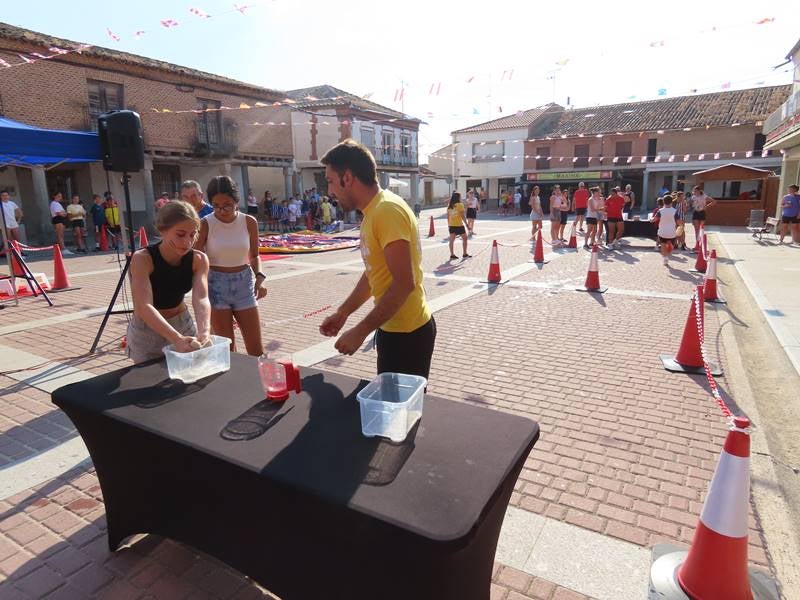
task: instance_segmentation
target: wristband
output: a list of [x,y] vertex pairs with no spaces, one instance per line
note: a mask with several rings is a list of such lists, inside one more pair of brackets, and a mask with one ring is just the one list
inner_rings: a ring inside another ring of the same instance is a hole
[[266,280],[266,275],[262,272],[258,271],[255,275],[256,278],[261,277],[262,280]]

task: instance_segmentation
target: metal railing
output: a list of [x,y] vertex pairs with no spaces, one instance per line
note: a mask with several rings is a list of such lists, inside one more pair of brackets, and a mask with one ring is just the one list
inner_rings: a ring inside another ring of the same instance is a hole
[[208,157],[227,157],[236,153],[238,146],[238,139],[235,127],[229,123],[223,123],[220,128],[214,127],[209,127],[207,123],[199,119],[196,122],[196,136],[193,145],[194,153],[199,156]]
[[766,135],[778,128],[783,122],[797,114],[800,109],[800,90],[793,94],[777,109],[766,119],[762,128],[762,133]]
[[398,150],[393,150],[387,151],[379,149],[377,154],[375,154],[376,162],[380,165],[405,166],[412,167],[418,166],[418,158],[416,152],[409,152],[406,154]]

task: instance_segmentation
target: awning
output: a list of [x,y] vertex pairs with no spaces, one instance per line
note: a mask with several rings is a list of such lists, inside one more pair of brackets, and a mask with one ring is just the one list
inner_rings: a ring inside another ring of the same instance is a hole
[[43,129],[15,121],[0,116],[0,166],[19,166],[26,167],[67,162],[92,162],[101,160],[102,156],[98,134],[88,132]]

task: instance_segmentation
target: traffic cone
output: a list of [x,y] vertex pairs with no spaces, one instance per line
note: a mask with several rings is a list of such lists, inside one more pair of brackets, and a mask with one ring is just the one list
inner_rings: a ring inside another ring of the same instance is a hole
[[490,283],[497,284],[501,283],[501,273],[500,269],[497,243],[494,239],[492,249],[489,270],[487,277],[487,282]]
[[435,232],[433,215],[432,217],[431,215],[429,225],[429,230],[428,237],[435,237]]
[[76,289],[71,286],[63,260],[60,248],[57,244],[53,246],[54,258],[54,280],[51,289],[54,292]]
[[595,243],[592,248],[590,263],[585,282],[583,287],[576,288],[577,291],[583,291],[595,293],[603,293],[609,288],[600,286],[598,262],[598,247]]
[[537,235],[534,256],[534,262],[538,264],[544,264],[547,262],[544,258],[543,245],[541,230],[538,230]]
[[144,226],[141,226],[139,232],[139,247],[142,248],[146,248],[148,245],[148,241],[146,232]]
[[698,234],[696,238],[696,244],[693,250],[694,253],[698,253],[701,247],[701,242],[704,232],[704,228],[701,226],[699,230]]
[[700,239],[700,244],[694,268],[689,270],[690,272],[701,273],[705,273],[707,269],[706,248],[707,250],[707,237],[704,231]]
[[100,231],[99,245],[101,251],[107,251],[109,248],[107,233],[105,224],[101,226]]
[[576,226],[574,222],[572,224],[569,242],[566,248],[577,249]]
[[[694,374],[705,374],[705,367],[701,347],[700,327],[704,325],[704,304],[696,300],[703,297],[703,286],[697,286],[695,292],[692,296],[690,310],[686,321],[682,338],[678,352],[674,357],[670,355],[662,354],[660,358],[665,369],[672,372],[678,372]],[[712,375],[717,376],[722,375],[722,370],[719,366],[709,363],[708,367]],[[698,310],[700,311],[698,319]]]
[[753,569],[748,572],[747,556],[748,542],[748,513],[750,494],[749,463],[750,456],[749,419],[745,417],[734,417],[712,478],[689,551],[673,551],[658,558],[651,567],[651,586],[659,597],[675,598],[688,596],[695,600],[744,600],[778,598],[777,587],[766,574]]
[[17,253],[11,252],[10,255],[13,275],[16,277],[25,277],[26,274],[22,266],[17,258],[17,254],[21,256],[21,248],[19,244],[16,240],[11,240],[9,243]]
[[705,302],[718,303],[726,303],[726,301],[718,296],[717,289],[716,272],[717,274],[716,264],[717,258],[715,249],[712,248],[708,262],[708,266],[703,286],[703,298]]

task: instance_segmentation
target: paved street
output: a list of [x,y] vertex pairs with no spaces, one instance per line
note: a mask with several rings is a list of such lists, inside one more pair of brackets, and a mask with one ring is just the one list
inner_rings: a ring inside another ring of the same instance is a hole
[[[667,373],[658,355],[677,351],[694,288],[703,278],[690,272],[695,255],[679,253],[666,268],[649,240],[627,239],[619,249],[600,252],[600,281],[609,291],[597,296],[573,290],[585,280],[589,252],[545,247],[547,265],[533,264],[527,218],[481,218],[469,246],[473,259],[449,261],[442,210],[423,211],[420,229],[427,232],[429,215],[436,216],[436,237],[423,239],[425,284],[437,320],[438,334],[428,394],[531,417],[540,423],[541,437],[526,462],[511,500],[496,559],[492,600],[553,600],[645,598],[652,545],[664,542],[689,545],[726,432],[726,424],[704,377]],[[91,462],[68,418],[50,403],[50,391],[65,383],[130,364],[121,347],[127,321],[124,315],[112,316],[96,355],[87,354],[120,272],[117,256],[105,253],[67,258],[66,264],[74,290],[53,294],[54,308],[30,297],[0,312],[0,595],[3,599],[54,598],[259,598],[267,592],[216,560],[170,540],[148,535],[113,555],[106,550],[104,501]],[[376,355],[369,342],[352,357],[339,357],[316,329],[331,307],[342,301],[362,271],[360,255],[357,249],[295,256],[264,262],[269,293],[259,306],[266,347],[293,352],[299,363],[365,378],[374,377]],[[725,399],[759,421],[728,372],[750,359],[726,331],[734,321],[726,305],[706,305],[705,349],[727,372],[718,382]],[[783,542],[771,538],[755,491],[749,521],[749,559],[754,566],[783,576],[787,599],[796,570],[774,558]],[[765,342],[787,350],[797,366],[796,299],[785,298],[783,327],[793,335]],[[498,241],[503,284],[494,287],[485,283],[493,239]],[[720,282],[721,293],[748,294],[744,281],[732,273]],[[722,233],[726,248],[735,245],[738,260],[748,263],[748,241]],[[50,254],[34,255],[31,270],[53,276]],[[725,253],[717,234],[710,235],[710,244]],[[768,473],[753,486],[771,486]],[[770,512],[771,530],[780,529]]]

